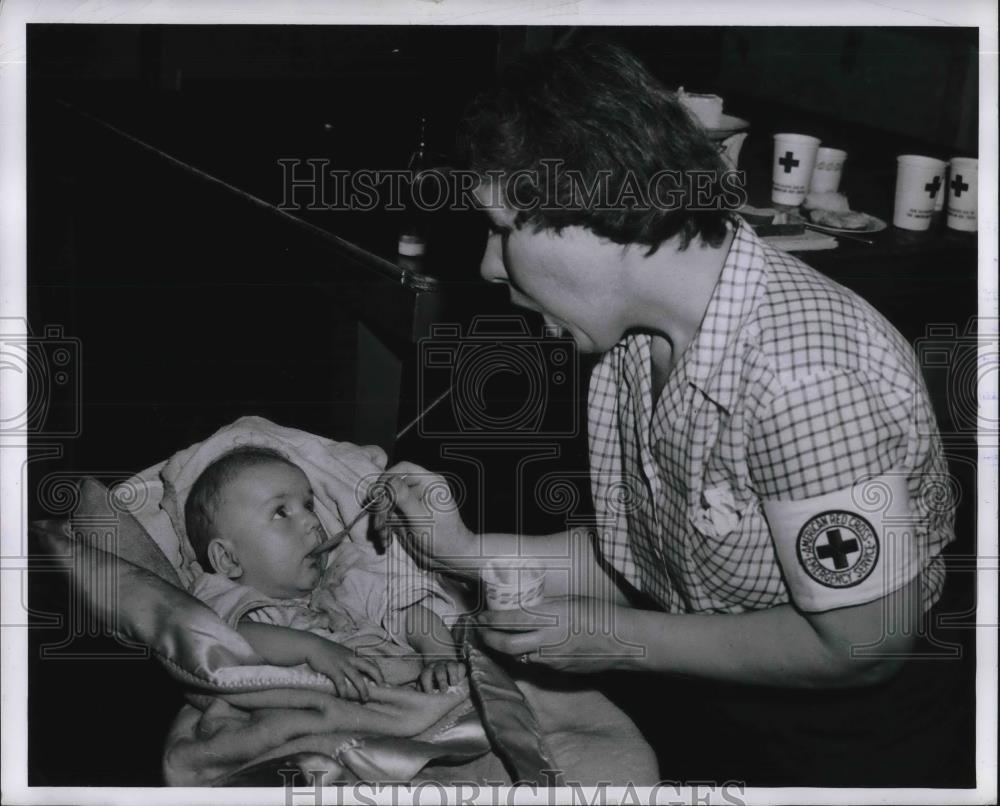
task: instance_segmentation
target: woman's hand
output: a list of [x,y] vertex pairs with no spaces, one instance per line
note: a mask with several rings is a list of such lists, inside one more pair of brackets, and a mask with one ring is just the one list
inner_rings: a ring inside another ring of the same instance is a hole
[[373,528],[387,541],[389,534],[398,537],[415,558],[429,565],[442,565],[448,570],[474,574],[469,562],[480,559],[481,549],[478,537],[465,526],[458,512],[458,508],[446,479],[413,463],[401,462],[386,470],[379,482],[390,487],[391,506],[377,506],[373,512]]
[[615,634],[615,625],[628,617],[629,608],[618,606],[607,600],[570,596],[548,598],[526,610],[490,610],[477,614],[478,633],[487,647],[523,662],[571,672],[589,673],[629,667],[630,661],[644,656],[646,650],[640,646],[627,644]]
[[366,704],[366,729],[373,733],[400,736],[412,736],[430,727],[457,705],[469,697],[469,689],[463,686],[452,691],[437,692],[430,694],[407,687],[379,686],[373,688],[371,700]]

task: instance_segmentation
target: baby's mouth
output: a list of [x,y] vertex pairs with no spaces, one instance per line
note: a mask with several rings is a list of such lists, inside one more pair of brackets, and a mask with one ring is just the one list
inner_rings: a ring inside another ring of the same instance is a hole
[[316,548],[324,543],[329,538],[324,528],[321,525],[312,531],[313,536],[315,541],[313,547],[306,555],[306,561],[316,565],[321,568],[325,567],[328,553],[320,554],[313,554]]

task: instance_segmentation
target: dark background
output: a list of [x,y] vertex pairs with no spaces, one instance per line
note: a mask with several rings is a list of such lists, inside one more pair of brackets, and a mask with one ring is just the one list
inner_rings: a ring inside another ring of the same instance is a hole
[[[448,160],[456,122],[467,100],[516,54],[569,37],[614,39],[629,45],[668,86],[723,95],[727,112],[752,122],[744,158],[750,166],[768,158],[771,132],[805,130],[851,152],[844,190],[871,201],[870,211],[887,218],[895,154],[913,152],[946,158],[977,153],[977,31],[970,29],[554,28],[31,25],[28,34],[28,311],[34,334],[56,324],[80,346],[73,382],[81,400],[53,391],[52,418],[79,418],[79,435],[69,439],[34,438],[29,469],[29,512],[33,518],[51,514],[37,493],[46,480],[63,473],[127,477],[246,413],[343,440],[355,434],[356,313],[323,284],[327,256],[272,216],[91,124],[79,112],[95,115],[198,168],[275,204],[282,198],[278,157],[327,158],[333,167],[404,168],[413,148],[418,117],[428,115],[430,150]],[[45,624],[68,606],[56,574],[35,574],[29,589],[34,616],[29,671],[29,772],[31,785],[156,785],[164,731],[183,701],[179,690],[152,661],[83,655],[120,651],[106,636],[69,636],[63,659],[38,661],[39,646],[67,641],[67,627]],[[961,333],[976,310],[975,264],[947,265],[954,243],[904,241],[877,267],[846,249],[820,267],[866,295],[913,341],[933,322],[953,323]],[[570,474],[586,500],[585,436],[578,426],[561,439],[530,439],[475,454],[473,463],[490,464],[489,501],[467,503],[467,521],[494,529],[555,530],[560,519],[525,504],[524,487],[553,469]],[[943,430],[956,435],[948,450],[966,494],[960,516],[960,551],[974,551],[974,452],[942,387],[934,395]],[[392,259],[399,220],[388,214],[314,212],[302,217]],[[431,272],[444,282],[475,282],[482,229],[444,225]],[[442,456],[442,440],[412,438],[397,447],[398,455],[468,477],[471,464]],[[552,395],[553,416],[579,425],[579,396]],[[556,451],[515,481],[519,456],[554,447]],[[516,385],[485,390],[502,410],[519,391]],[[960,610],[972,594],[965,578],[949,590]],[[415,345],[398,343],[399,353],[414,358]]]

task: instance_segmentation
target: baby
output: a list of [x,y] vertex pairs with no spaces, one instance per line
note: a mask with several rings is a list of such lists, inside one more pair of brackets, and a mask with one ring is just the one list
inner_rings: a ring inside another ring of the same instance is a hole
[[[266,448],[246,446],[232,450],[214,461],[196,480],[185,503],[185,524],[188,537],[206,574],[197,580],[192,592],[234,626],[269,664],[291,666],[305,663],[331,679],[339,696],[367,701],[370,681],[384,685],[384,677],[376,663],[335,639],[363,632],[388,634],[425,658],[419,682],[425,692],[457,684],[466,674],[453,639],[442,618],[427,606],[433,600],[427,586],[413,586],[371,571],[371,555],[349,542],[320,557],[308,556],[328,536],[315,512],[313,491],[305,472],[278,452]],[[329,582],[335,590],[333,597],[324,588]],[[397,595],[390,595],[391,584],[397,585]]]

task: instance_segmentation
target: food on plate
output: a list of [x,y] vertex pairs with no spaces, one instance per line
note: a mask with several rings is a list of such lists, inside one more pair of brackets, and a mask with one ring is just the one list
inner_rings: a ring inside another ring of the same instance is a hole
[[809,220],[814,224],[825,227],[846,230],[858,230],[866,228],[870,224],[871,218],[863,213],[851,211],[847,197],[843,194],[838,192],[809,193],[804,202],[803,207]]
[[847,211],[843,212],[836,212],[820,209],[809,210],[809,218],[816,225],[847,230],[857,230],[864,229],[869,223],[869,216],[863,213]]
[[821,193],[812,193],[808,194],[802,206],[809,210],[822,210],[837,213],[850,213],[850,207],[847,199],[844,194],[837,192],[825,192]]

